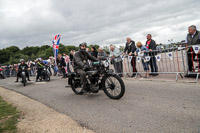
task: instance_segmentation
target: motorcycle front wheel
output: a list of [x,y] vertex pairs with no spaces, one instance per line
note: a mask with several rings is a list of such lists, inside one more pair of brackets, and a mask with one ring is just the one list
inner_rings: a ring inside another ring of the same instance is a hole
[[6,79],[5,78],[3,74],[0,74],[0,76],[2,79]]
[[25,87],[26,85],[26,76],[24,74],[22,77],[22,82]]
[[104,92],[108,97],[112,99],[117,99],[115,100],[122,98],[125,92],[125,86],[123,80],[117,75],[109,75],[104,79],[103,83],[104,87]]

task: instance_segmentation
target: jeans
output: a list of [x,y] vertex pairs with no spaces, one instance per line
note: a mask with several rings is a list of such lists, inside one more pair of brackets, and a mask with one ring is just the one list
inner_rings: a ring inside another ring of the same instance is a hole
[[155,56],[152,56],[149,63],[151,68],[151,72],[153,73],[154,72],[158,72],[158,69]]
[[144,62],[143,58],[142,60],[142,64],[145,72],[149,71],[149,62]]

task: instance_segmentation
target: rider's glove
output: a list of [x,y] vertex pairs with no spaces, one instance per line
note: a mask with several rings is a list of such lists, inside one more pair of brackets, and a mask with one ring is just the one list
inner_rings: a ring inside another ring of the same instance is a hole
[[83,69],[84,71],[89,69],[89,66],[88,65],[84,65]]

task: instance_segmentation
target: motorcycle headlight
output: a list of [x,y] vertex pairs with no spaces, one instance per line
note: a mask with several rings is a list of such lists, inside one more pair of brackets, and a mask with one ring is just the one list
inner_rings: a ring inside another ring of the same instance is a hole
[[109,65],[109,64],[106,60],[104,63],[104,67],[108,67]]

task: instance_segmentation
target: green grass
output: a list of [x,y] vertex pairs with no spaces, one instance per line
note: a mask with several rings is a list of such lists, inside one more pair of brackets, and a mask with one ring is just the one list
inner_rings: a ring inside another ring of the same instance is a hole
[[17,107],[12,106],[14,105],[9,104],[0,97],[0,133],[15,133],[17,132],[17,128],[16,125],[18,121],[19,115],[20,115],[16,108]]

